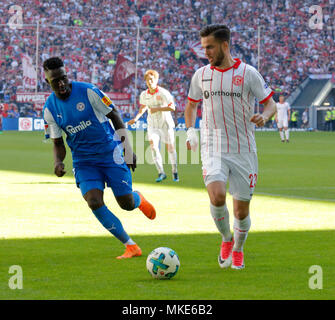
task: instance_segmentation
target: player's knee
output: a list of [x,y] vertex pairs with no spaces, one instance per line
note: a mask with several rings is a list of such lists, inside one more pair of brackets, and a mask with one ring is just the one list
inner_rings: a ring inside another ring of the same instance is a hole
[[225,193],[219,192],[215,192],[210,195],[210,200],[213,206],[220,207],[224,205],[226,201],[226,197]]
[[175,151],[175,149],[173,145],[169,145],[168,144],[167,149],[169,153],[174,153]]
[[104,205],[103,201],[100,201],[102,200],[94,197],[91,198],[87,198],[86,200],[88,205],[91,210],[96,210],[103,206]]
[[246,218],[249,214],[249,208],[239,207],[235,207],[234,210],[234,215],[237,219],[242,220]]
[[135,209],[135,202],[133,198],[131,197],[124,197],[117,199],[117,201],[122,210],[131,211]]

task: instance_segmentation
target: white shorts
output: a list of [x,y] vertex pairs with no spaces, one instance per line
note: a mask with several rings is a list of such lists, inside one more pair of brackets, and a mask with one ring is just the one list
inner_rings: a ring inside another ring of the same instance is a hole
[[148,140],[156,141],[154,140],[160,140],[165,143],[168,144],[174,144],[175,140],[174,132],[174,128],[151,128],[149,127],[147,128]]
[[210,158],[206,155],[209,153],[201,153],[203,176],[206,187],[210,182],[221,181],[225,183],[226,185],[229,180],[229,192],[233,197],[234,199],[244,201],[250,201],[254,192],[257,181],[258,173],[258,163],[257,154],[253,152],[251,153],[231,153],[233,154],[222,153],[221,159],[219,154],[214,154],[214,156]]
[[288,120],[287,118],[281,119],[278,118],[278,122],[277,125],[279,129],[280,127],[280,129],[284,127],[288,127]]

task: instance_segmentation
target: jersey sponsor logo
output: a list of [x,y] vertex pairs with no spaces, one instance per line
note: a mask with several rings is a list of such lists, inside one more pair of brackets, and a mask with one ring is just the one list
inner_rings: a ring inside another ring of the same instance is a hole
[[80,103],[77,103],[76,107],[78,111],[83,111],[85,108],[85,104],[82,102],[78,102]]
[[205,89],[204,94],[205,99],[207,99],[211,96],[226,96],[241,97],[241,93],[237,92],[233,92],[217,91],[212,91],[210,92],[206,90]]
[[75,126],[69,125],[65,127],[66,131],[70,134],[75,134],[81,131],[86,129],[88,127],[92,125],[92,123],[89,119],[88,121],[81,121],[79,125]]
[[202,79],[202,82],[212,81],[212,79]]
[[112,104],[112,101],[106,96],[105,96],[101,99],[104,104],[108,107]]
[[234,76],[232,80],[234,85],[236,86],[240,86],[243,82],[243,77],[242,77],[238,75]]
[[160,96],[156,96],[157,101],[163,100],[162,99],[162,97]]

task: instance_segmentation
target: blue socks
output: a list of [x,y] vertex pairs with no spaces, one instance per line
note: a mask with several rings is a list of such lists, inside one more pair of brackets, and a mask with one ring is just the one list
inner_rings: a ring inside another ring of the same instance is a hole
[[[104,205],[105,206],[103,206],[96,210],[92,210],[96,217],[105,228],[109,231],[118,239],[123,243],[125,243],[130,240],[129,236],[125,231],[119,219]],[[135,194],[134,196],[135,203],[136,205]],[[138,194],[136,194],[138,198],[140,198]]]
[[138,208],[141,202],[141,201],[140,197],[138,193],[133,191],[134,192],[132,192],[135,204],[135,208]]

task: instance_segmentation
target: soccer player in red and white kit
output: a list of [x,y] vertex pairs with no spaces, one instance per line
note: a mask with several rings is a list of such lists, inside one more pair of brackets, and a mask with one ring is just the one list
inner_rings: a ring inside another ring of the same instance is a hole
[[[198,69],[193,76],[190,87],[185,113],[185,121],[187,129],[187,148],[193,150],[197,148],[198,140],[194,127],[198,102],[202,101],[201,144],[201,156],[203,176],[210,200],[210,211],[217,227],[222,236],[222,242],[218,259],[220,267],[225,268],[230,266],[235,269],[244,269],[244,261],[243,248],[251,223],[249,212],[250,201],[256,185],[258,172],[258,164],[254,131],[254,126],[261,127],[272,117],[276,110],[276,105],[272,98],[273,92],[256,69],[238,59],[233,59],[230,52],[230,29],[224,25],[210,25],[205,27],[200,31],[201,43],[210,64]],[[234,225],[234,237],[230,231],[229,214],[226,204],[226,185],[229,180],[229,191],[233,197]],[[262,114],[254,113],[255,98],[265,107]]]
[[[280,137],[282,142],[285,142],[285,138],[288,143],[289,141],[289,135],[288,122],[290,118],[291,113],[290,106],[286,101],[285,103],[285,98],[282,94],[279,97],[279,102],[276,104],[277,110],[275,117],[275,121],[277,122],[278,130],[279,128]],[[284,132],[283,130],[284,127]],[[285,133],[285,137],[284,136]]]

